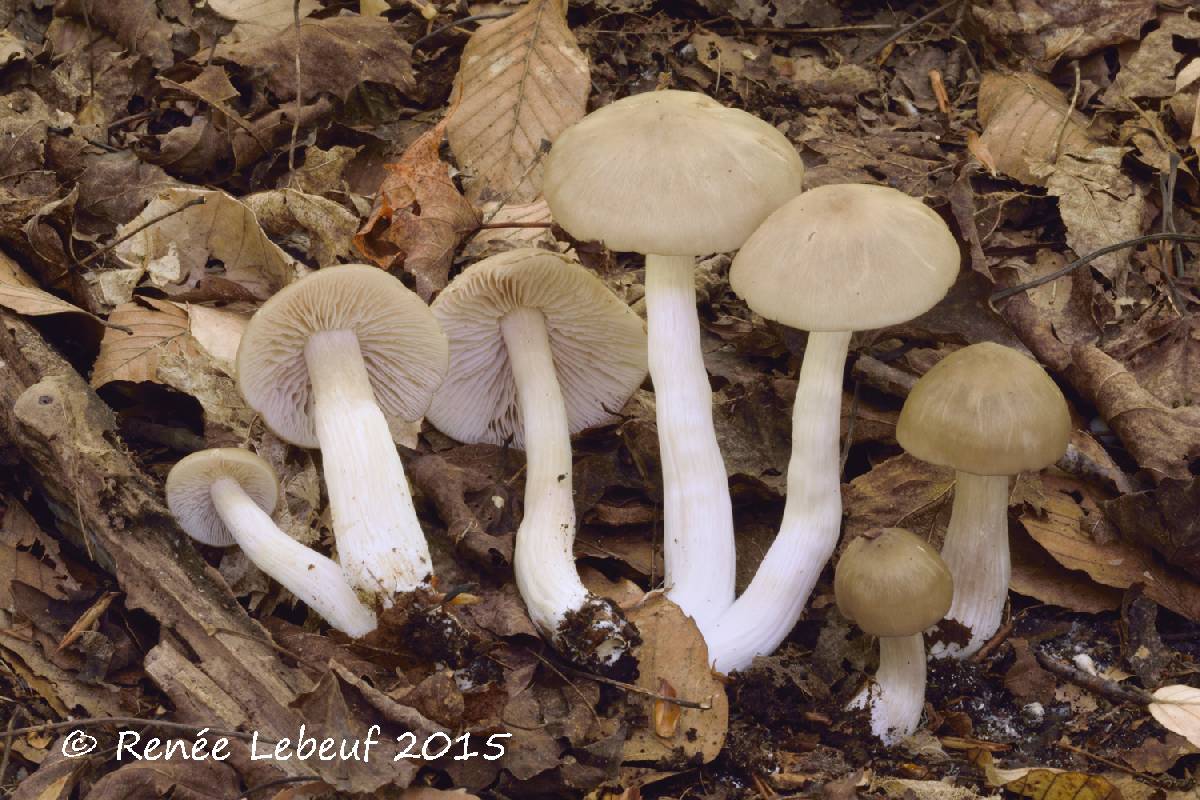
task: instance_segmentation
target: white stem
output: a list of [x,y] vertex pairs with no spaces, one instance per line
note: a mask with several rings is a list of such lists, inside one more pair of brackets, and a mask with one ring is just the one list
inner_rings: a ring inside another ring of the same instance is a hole
[[969,631],[968,643],[938,642],[930,649],[934,657],[966,658],[978,651],[999,629],[1011,576],[1007,513],[1008,499],[1008,476],[981,476],[958,471],[951,516],[941,554],[954,579],[954,598],[947,617],[964,625]]
[[218,514],[248,558],[266,574],[278,582],[322,617],[334,628],[354,637],[361,637],[376,627],[376,615],[359,600],[336,563],[293,539],[277,527],[272,520],[242,488],[235,479],[217,478],[209,490]]
[[848,704],[848,709],[862,708],[869,705],[872,733],[886,744],[891,745],[916,731],[923,710],[926,678],[926,656],[922,634],[899,637],[880,637],[879,642],[880,655],[879,668],[873,681]]
[[703,359],[694,288],[694,258],[646,255],[646,295],[649,367],[656,397],[656,414],[664,487],[664,555],[665,583],[668,596],[705,629],[733,604],[735,585],[735,544],[727,473],[716,439],[712,414],[712,393]]
[[555,636],[567,613],[581,609],[589,596],[578,575],[573,556],[575,524],[572,483],[572,461],[569,426],[543,314],[535,309],[518,309],[507,314],[500,324],[515,382],[524,430],[527,462],[524,515],[516,536],[514,570],[518,588],[534,623],[548,636]]
[[773,652],[798,622],[813,588],[836,545],[841,522],[840,468],[840,411],[843,371],[851,334],[847,332],[811,332],[800,373],[793,412],[792,452],[788,468],[786,501],[780,530],[746,590],[706,634],[710,659],[717,670],[726,673],[747,667],[756,656]]
[[314,397],[315,428],[320,445],[340,564],[352,587],[377,597],[386,606],[391,606],[393,594],[411,591],[428,583],[432,570],[428,547],[416,516],[409,487],[386,420],[375,399],[355,332],[342,330],[321,332],[311,336],[304,350]]

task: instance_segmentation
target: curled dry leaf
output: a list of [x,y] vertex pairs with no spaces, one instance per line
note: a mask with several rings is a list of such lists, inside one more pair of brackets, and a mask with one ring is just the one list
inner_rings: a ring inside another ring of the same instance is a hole
[[[268,238],[250,208],[242,202],[221,191],[184,188],[173,188],[160,193],[141,213],[118,231],[119,237],[169,213],[174,212],[122,242],[115,249],[116,257],[129,267],[143,269],[152,284],[171,295],[191,299],[265,299],[291,281],[296,273],[295,261]],[[200,205],[185,206],[196,199],[204,200]]]
[[341,205],[325,198],[292,189],[284,188],[250,195],[243,199],[268,234],[281,240],[298,234],[307,239],[308,256],[321,268],[351,259],[353,238],[358,225],[357,217]]
[[1152,695],[1152,701],[1148,706],[1149,713],[1165,728],[1186,738],[1193,746],[1200,747],[1200,689],[1184,685],[1169,685],[1156,690]]
[[1126,494],[1104,504],[1106,514],[1128,540],[1147,545],[1163,556],[1167,563],[1185,570],[1200,579],[1200,477],[1184,481],[1165,477],[1154,490]]
[[472,200],[494,198],[521,204],[532,202],[540,193],[542,182],[541,160],[545,147],[585,114],[590,84],[588,62],[567,25],[564,0],[531,0],[511,17],[482,25],[465,45],[455,84],[457,101],[446,128],[450,146],[459,164],[477,177],[467,191]]
[[34,280],[29,277],[19,265],[0,251],[0,306],[25,316],[41,316],[65,313],[83,314],[94,319],[88,312],[39,288]]
[[643,638],[643,643],[637,653],[639,667],[638,686],[659,694],[663,682],[673,688],[679,698],[712,705],[707,709],[679,708],[678,718],[670,725],[672,712],[657,708],[663,701],[632,694],[628,695],[631,704],[642,703],[647,706],[645,718],[653,720],[653,727],[633,730],[624,746],[623,761],[656,761],[675,757],[681,751],[685,757],[699,756],[704,764],[713,760],[722,748],[728,727],[729,708],[724,686],[709,667],[707,646],[694,621],[662,594],[650,595],[642,605],[628,612],[628,617],[637,627]]
[[474,208],[458,191],[450,177],[448,165],[441,161],[438,150],[448,122],[444,120],[412,143],[397,163],[385,165],[388,172],[380,188],[372,213],[354,238],[355,245],[367,257],[386,269],[401,266],[415,278],[417,292],[426,300],[445,286],[456,248],[466,234],[477,226],[478,218]]

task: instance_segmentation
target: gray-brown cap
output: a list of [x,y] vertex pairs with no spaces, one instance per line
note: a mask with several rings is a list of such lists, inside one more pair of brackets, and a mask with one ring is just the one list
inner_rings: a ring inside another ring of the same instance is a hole
[[937,623],[949,611],[953,597],[953,579],[947,566],[934,548],[907,530],[896,528],[881,528],[869,531],[849,542],[835,570],[834,589],[839,611],[868,634],[884,637],[910,636],[919,633]]
[[980,475],[1013,475],[1026,470],[1039,470],[1057,461],[1065,453],[1072,424],[1062,392],[1037,362],[1009,347],[987,342],[967,346],[944,358],[918,380],[903,407],[897,426],[897,440],[906,451],[925,461]]
[[249,405],[262,415],[267,425],[282,438],[301,447],[319,447],[312,416],[313,404],[304,350],[309,337],[319,331],[351,330],[356,334],[378,406],[387,417],[411,422],[422,417],[445,373],[448,360],[448,345],[429,309],[419,297],[382,269],[362,264],[337,266],[319,270],[281,290],[267,301],[250,320],[239,345],[237,364],[239,390]]
[[168,475],[165,488],[168,507],[181,528],[194,539],[208,545],[223,547],[234,544],[234,538],[223,522],[214,505],[210,489],[218,478],[230,478],[236,481],[251,499],[269,515],[274,511],[278,500],[278,482],[273,468],[263,459],[250,451],[236,448],[215,448],[190,454],[175,464]]
[[431,306],[450,341],[450,370],[427,413],[428,421],[444,433],[462,442],[503,444],[511,439],[515,447],[524,448],[523,426],[500,323],[505,314],[519,308],[535,308],[543,313],[571,433],[610,421],[645,378],[647,371],[645,323],[592,273],[577,263],[549,251],[525,248],[494,255],[471,266],[449,284]]
[[808,190],[774,212],[747,240],[735,258],[730,273],[730,287],[760,315],[795,328],[811,331],[854,331],[876,329],[913,319],[935,305],[952,285],[960,268],[959,245],[942,219],[920,201],[892,188],[862,184],[835,184]]
[[659,255],[692,256],[737,249],[766,216],[800,191],[804,171],[801,159],[786,137],[767,123],[744,111],[731,109],[700,93],[669,90],[632,95],[596,110],[558,136],[546,160],[543,191],[557,223],[577,239],[602,241],[609,249]]

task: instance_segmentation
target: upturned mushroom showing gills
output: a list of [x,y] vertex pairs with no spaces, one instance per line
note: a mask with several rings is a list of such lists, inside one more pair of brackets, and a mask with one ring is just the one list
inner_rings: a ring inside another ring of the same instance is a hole
[[433,303],[432,310],[450,340],[450,371],[428,412],[428,420],[441,431],[465,443],[508,444],[527,451],[524,515],[516,537],[514,567],[517,586],[535,625],[572,661],[609,672],[629,671],[629,651],[638,635],[612,602],[590,595],[578,576],[572,551],[576,523],[572,489],[571,433],[611,420],[646,376],[645,331],[641,319],[585,268],[556,254],[536,249],[517,249],[482,260],[454,279]]
[[410,592],[428,583],[432,569],[428,547],[417,519],[403,467],[388,428],[387,416],[402,420],[420,419],[445,373],[448,359],[447,343],[428,307],[398,280],[379,268],[363,265],[346,265],[322,269],[292,284],[269,299],[252,318],[243,335],[237,357],[238,384],[244,398],[281,439],[302,447],[320,447],[339,560],[351,585],[374,601],[390,607],[394,594]]
[[1011,574],[1007,515],[1009,477],[1025,470],[1039,470],[1056,462],[1066,451],[1071,425],[1065,399],[1055,383],[1037,363],[1014,349],[990,342],[967,346],[944,358],[919,379],[906,400],[897,425],[897,440],[906,451],[925,461],[957,470],[952,511],[941,554],[954,576],[956,591],[948,617],[966,627],[966,641],[939,641],[931,649],[933,656],[965,658],[978,651],[999,628]]
[[836,566],[834,587],[838,608],[846,618],[856,623],[864,632],[879,637],[879,666],[872,683],[851,702],[850,708],[869,708],[872,733],[889,745],[916,731],[924,703],[926,676],[926,656],[922,632],[938,622],[950,606],[954,583],[948,568],[934,548],[905,529],[874,529],[851,541]]
[[747,241],[734,260],[730,275],[731,287],[757,314],[809,332],[794,403],[786,501],[780,530],[745,591],[705,635],[715,668],[727,672],[748,666],[755,656],[773,652],[795,625],[822,570],[836,546],[841,519],[839,428],[843,372],[852,331],[879,328],[907,321],[928,310],[945,295],[959,270],[959,248],[944,221],[919,201],[891,188],[867,185],[828,185],[803,193],[772,214]]
[[359,600],[336,563],[304,546],[276,527],[270,516],[278,500],[278,485],[275,473],[267,461],[248,451],[229,447],[195,452],[175,464],[166,480],[166,496],[169,509],[184,532],[201,543],[223,548],[236,543],[257,567],[305,603],[333,627],[352,637],[364,636],[376,627],[376,615]]
[[770,125],[741,110],[729,109],[698,92],[658,91],[627,97],[591,113],[557,138],[545,163],[544,193],[556,221],[576,239],[601,241],[610,249],[644,254],[650,376],[654,384],[664,489],[664,563],[667,594],[704,629],[733,602],[735,553],[728,479],[713,427],[711,389],[702,354],[693,275],[695,256],[737,249],[766,216],[800,191],[804,167],[792,144]]

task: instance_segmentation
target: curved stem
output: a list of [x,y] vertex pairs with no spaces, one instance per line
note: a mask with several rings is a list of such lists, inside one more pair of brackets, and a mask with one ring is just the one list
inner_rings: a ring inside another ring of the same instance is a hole
[[849,708],[870,707],[872,733],[886,744],[891,745],[916,731],[923,710],[926,678],[926,658],[923,635],[919,634],[897,637],[880,637],[879,642],[879,668],[872,683],[850,702]]
[[524,430],[527,462],[524,515],[516,536],[514,566],[517,585],[534,623],[547,635],[555,636],[567,613],[581,608],[589,596],[578,576],[572,551],[575,529],[569,425],[542,312],[531,309],[518,309],[506,315],[500,324],[516,386]]
[[247,557],[266,574],[279,583],[327,621],[331,626],[353,637],[361,637],[376,627],[376,615],[359,600],[336,563],[293,539],[277,527],[272,520],[233,478],[220,478],[211,485],[210,493],[217,512]]
[[792,452],[788,468],[787,499],[779,532],[746,590],[706,634],[710,659],[717,670],[726,673],[749,666],[755,656],[773,652],[798,622],[813,587],[836,546],[841,522],[841,504],[839,464],[840,411],[843,371],[851,334],[847,332],[811,332],[799,378],[793,411]]
[[428,547],[416,516],[407,480],[383,413],[377,405],[356,335],[351,331],[324,331],[311,336],[306,346],[305,355],[313,391],[315,428],[320,445],[340,565],[352,587],[378,597],[385,607],[391,605],[393,594],[409,592],[427,583],[432,571]]
[[666,594],[705,630],[733,603],[735,578],[735,546],[728,478],[713,426],[711,389],[703,360],[694,288],[694,258],[646,255],[646,292],[649,368],[656,396],[656,414],[664,487],[664,557]]
[[969,639],[965,645],[953,642],[938,642],[930,650],[934,657],[966,658],[978,651],[999,628],[1012,574],[1008,538],[1008,476],[981,476],[959,471],[957,475],[951,516],[941,554],[954,579],[954,598],[947,617],[964,625],[969,630]]

